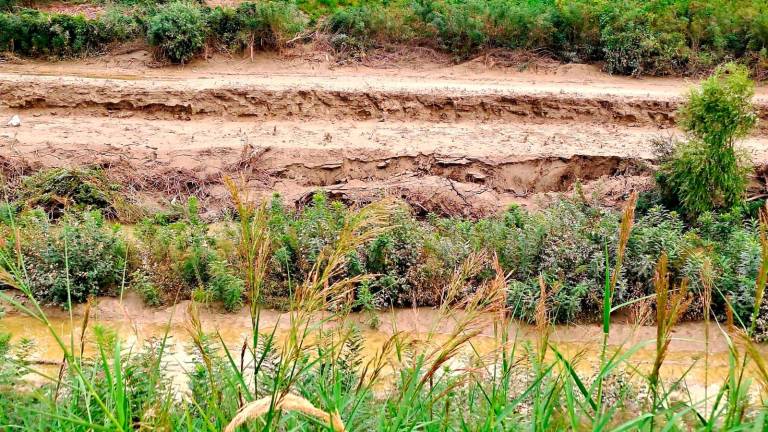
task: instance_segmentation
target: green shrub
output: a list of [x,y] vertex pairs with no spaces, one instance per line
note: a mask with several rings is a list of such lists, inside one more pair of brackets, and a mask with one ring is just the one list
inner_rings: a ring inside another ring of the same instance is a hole
[[243,25],[241,18],[235,9],[231,8],[225,8],[216,6],[207,15],[207,25],[210,39],[219,44],[222,49],[241,49],[243,43],[241,34]]
[[155,47],[160,57],[165,58],[174,63],[186,63],[202,50],[204,46],[207,32],[205,18],[199,6],[185,2],[173,2],[159,7],[156,13],[149,17],[147,25],[147,38],[150,45]]
[[17,0],[0,0],[0,11],[10,10],[14,8],[17,4]]
[[294,3],[286,1],[268,0],[256,3],[248,2],[241,3],[236,9],[236,13],[241,23],[241,33],[244,44],[252,50],[257,46],[264,48],[278,48],[283,46],[285,42],[304,29],[305,21]]
[[663,252],[666,252],[671,263],[677,263],[686,248],[684,237],[685,229],[684,222],[676,212],[671,212],[660,206],[654,206],[644,214],[637,217],[633,230],[627,244],[624,271],[624,276],[627,281],[626,287],[621,287],[616,291],[617,302],[627,301],[635,297],[639,297],[653,293],[653,286],[652,281],[658,260]]
[[163,303],[162,293],[156,284],[152,282],[152,277],[141,270],[136,270],[131,276],[131,288],[140,294],[145,304],[149,306],[154,307],[162,305]]
[[106,43],[110,42],[108,35],[102,29],[98,20],[90,20],[81,15],[49,14],[31,9],[23,9],[15,13],[0,13],[0,26],[3,30],[0,34],[0,50],[8,50],[22,55],[37,56],[73,56],[97,52],[103,48]]
[[126,257],[126,246],[115,230],[106,226],[103,216],[97,211],[74,214],[68,212],[58,224],[52,226],[45,216],[37,212],[29,213],[20,220],[22,236],[19,240],[23,254],[30,287],[35,297],[44,302],[66,305],[69,297],[74,304],[86,301],[88,297],[113,293],[119,285],[127,266]]
[[138,225],[137,236],[140,242],[140,249],[146,272],[154,277],[152,281],[162,292],[175,293],[179,291],[187,293],[196,288],[202,288],[208,283],[210,275],[209,264],[216,259],[215,239],[208,234],[208,226],[200,220],[197,198],[191,197],[183,208],[177,210],[182,214],[180,219],[172,221],[162,215],[153,219],[145,219]]
[[601,45],[600,7],[595,2],[581,0],[575,1],[560,2],[554,12],[553,21],[556,29],[552,36],[554,48],[558,56],[566,61],[584,62],[602,58]]
[[130,10],[117,7],[110,7],[103,16],[99,17],[99,23],[106,39],[110,41],[127,41],[141,37],[144,30],[142,24],[136,15],[132,14]]
[[209,264],[210,279],[208,283],[207,289],[212,293],[215,300],[221,301],[225,309],[230,312],[239,310],[243,305],[243,295],[245,288],[244,281],[233,274],[231,270],[227,267],[226,261],[220,260],[214,260]]
[[684,71],[687,64],[688,50],[684,34],[666,26],[657,27],[651,20],[655,17],[646,10],[639,8],[631,8],[627,10],[615,8],[605,20],[608,24],[601,29],[601,42],[603,49],[606,70],[610,73],[616,73],[630,75],[662,75]]
[[751,168],[748,156],[735,148],[735,141],[748,134],[757,121],[756,111],[751,102],[755,87],[748,77],[748,70],[744,67],[730,64],[720,68],[697,89],[692,90],[685,105],[679,110],[679,124],[689,135],[689,141],[678,146],[670,160],[663,165],[657,175],[657,182],[668,200],[674,205],[678,205],[687,216],[693,217],[706,211],[723,208],[728,209],[743,202],[747,184],[747,175]]
[[437,4],[430,0],[419,0],[415,4],[418,9],[416,13],[429,28],[433,28],[436,32],[441,49],[445,49],[461,58],[465,58],[475,52],[487,42],[488,36],[485,30],[485,23],[483,17],[487,6],[483,0],[468,0],[464,2],[442,2]]
[[344,52],[359,53],[371,47],[388,43],[406,41],[418,37],[419,30],[408,24],[413,21],[411,10],[392,4],[388,5],[367,3],[338,10],[328,17],[328,28],[333,35],[331,41],[337,52]]
[[551,2],[535,2],[515,0],[491,0],[487,2],[488,14],[486,29],[490,45],[516,49],[537,49],[551,47],[557,31],[554,23],[556,12]]

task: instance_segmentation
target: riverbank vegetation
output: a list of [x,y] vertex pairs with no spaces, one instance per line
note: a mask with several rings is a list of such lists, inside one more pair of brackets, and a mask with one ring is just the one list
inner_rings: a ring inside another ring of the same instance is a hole
[[[548,301],[562,290],[540,275],[533,319],[536,338],[527,341],[511,331],[515,301],[498,255],[474,251],[462,258],[442,287],[438,318],[423,336],[394,332],[370,359],[362,356],[360,331],[346,317],[358,305],[357,288],[376,279],[374,275],[349,273],[358,259],[358,251],[392,233],[391,217],[399,211],[395,201],[381,201],[353,211],[316,202],[306,213],[337,213],[334,237],[320,249],[304,275],[295,274],[286,308],[291,311],[285,338],[260,326],[261,297],[273,265],[269,251],[283,246],[273,234],[274,208],[249,202],[232,189],[238,222],[233,229],[242,241],[232,251],[241,261],[242,284],[250,304],[251,326],[239,352],[230,350],[219,333],[205,334],[194,302],[187,311],[187,329],[194,362],[183,374],[183,387],[166,371],[168,335],[136,347],[125,347],[121,338],[103,327],[94,327],[94,355],[84,349],[91,307],[86,307],[80,325],[79,340],[61,333],[50,323],[13,248],[0,252],[5,267],[1,279],[22,294],[16,297],[0,293],[7,304],[25,312],[47,328],[64,354],[56,375],[39,370],[29,361],[30,342],[10,344],[7,336],[0,339],[0,425],[22,430],[302,430],[360,431],[367,430],[618,430],[763,430],[768,410],[759,397],[768,387],[765,361],[752,341],[758,320],[745,323],[728,313],[728,326],[722,330],[729,345],[729,373],[710,395],[694,396],[686,384],[687,372],[670,380],[661,378],[674,328],[696,300],[707,317],[712,313],[712,299],[722,294],[712,280],[713,270],[707,263],[694,279],[678,279],[669,273],[670,256],[663,252],[653,265],[652,290],[658,339],[631,346],[608,347],[612,312],[644,301],[620,303],[620,277],[628,264],[630,239],[640,222],[635,220],[635,197],[631,198],[613,227],[612,250],[603,252],[600,310],[604,337],[598,362],[585,373],[578,354],[566,357],[549,337],[558,312]],[[750,317],[759,317],[768,270],[767,218],[760,224],[760,264],[754,276]],[[494,321],[490,352],[479,350],[474,341],[491,317]],[[635,365],[631,356],[645,345],[656,343],[652,365]],[[24,376],[39,373],[46,383],[33,391],[25,390]],[[66,283],[67,305],[71,305],[73,284]],[[694,295],[689,286],[696,279],[703,287]],[[191,261],[200,261],[205,253],[189,252]],[[206,242],[191,241],[184,244],[193,250]],[[447,333],[438,329],[447,322],[454,324]],[[186,230],[198,222],[185,220]],[[735,310],[726,296],[726,310]]]
[[554,0],[423,0],[367,1],[267,0],[212,7],[197,2],[121,0],[106,3],[105,12],[94,18],[36,11],[33,2],[6,1],[0,4],[0,51],[9,51],[26,56],[78,56],[102,52],[111,44],[132,40],[143,40],[155,49],[158,58],[182,63],[210,49],[231,52],[280,49],[290,43],[300,43],[322,37],[343,60],[364,57],[369,50],[398,46],[420,46],[448,53],[460,61],[493,50],[521,50],[567,62],[601,62],[606,72],[633,75],[666,75],[695,74],[711,70],[719,63],[737,59],[752,67],[755,75],[762,78],[768,64],[768,2],[756,0],[693,2],[689,1],[583,0],[563,2]]

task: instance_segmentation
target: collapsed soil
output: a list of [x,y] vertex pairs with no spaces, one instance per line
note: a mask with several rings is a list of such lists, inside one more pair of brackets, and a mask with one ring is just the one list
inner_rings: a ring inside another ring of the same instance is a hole
[[[7,176],[57,166],[100,165],[135,191],[160,202],[187,193],[201,195],[212,210],[226,202],[221,176],[241,177],[255,194],[281,193],[289,201],[301,203],[314,191],[322,187],[335,197],[360,203],[385,194],[396,194],[426,212],[468,216],[488,215],[513,202],[531,204],[550,193],[567,191],[580,180],[605,199],[619,200],[633,189],[647,187],[654,140],[682,138],[674,126],[675,111],[692,83],[676,79],[635,79],[606,76],[590,66],[570,65],[535,71],[519,72],[476,64],[402,66],[397,68],[337,67],[328,62],[263,55],[252,62],[218,57],[182,67],[151,68],[148,54],[140,51],[120,56],[55,63],[32,62],[4,65],[0,73],[0,119],[20,115],[22,126],[0,128],[0,156]],[[759,165],[768,160],[765,134],[768,128],[768,90],[759,87],[755,101],[764,122],[742,145]]]

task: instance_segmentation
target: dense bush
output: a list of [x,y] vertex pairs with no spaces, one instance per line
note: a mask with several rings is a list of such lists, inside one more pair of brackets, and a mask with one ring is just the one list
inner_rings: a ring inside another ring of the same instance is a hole
[[657,175],[657,181],[662,191],[673,206],[678,204],[686,215],[694,217],[703,212],[720,208],[728,209],[743,202],[751,165],[747,154],[735,148],[735,141],[749,133],[756,123],[757,117],[751,99],[754,93],[754,84],[749,80],[747,68],[729,64],[720,68],[697,89],[692,90],[688,100],[679,113],[679,124],[689,135],[689,141],[678,145],[670,159],[664,163]]
[[0,50],[13,51],[23,55],[36,56],[72,56],[96,52],[102,49],[106,43],[110,42],[116,38],[102,27],[98,20],[90,20],[80,15],[50,14],[30,9],[24,9],[16,13],[0,13],[0,26],[3,30],[0,34]]
[[102,215],[98,212],[67,213],[58,224],[51,224],[45,214],[39,211],[31,211],[22,214],[16,222],[19,228],[19,235],[11,237],[22,253],[30,288],[35,296],[44,302],[66,305],[70,299],[74,303],[84,302],[88,297],[115,293],[121,282],[127,266],[127,256],[126,245],[113,228],[107,226]]
[[[515,206],[498,216],[475,221],[432,216],[420,221],[404,209],[389,215],[391,228],[350,252],[344,272],[336,277],[373,276],[355,288],[356,307],[367,310],[396,306],[429,306],[439,304],[455,271],[470,255],[481,252],[496,256],[504,272],[510,276],[508,301],[515,317],[533,321],[539,300],[541,280],[548,289],[547,306],[556,322],[598,319],[602,299],[606,260],[614,266],[619,218],[617,213],[577,198],[564,198],[549,207],[532,213]],[[73,301],[83,301],[90,295],[107,294],[127,275],[126,283],[153,306],[182,298],[221,302],[227,310],[236,310],[244,304],[245,278],[235,254],[240,238],[229,222],[211,226],[200,219],[195,198],[183,206],[145,220],[138,225],[135,231],[137,256],[126,254],[125,244],[104,222],[99,213],[66,214],[58,223],[51,223],[42,211],[21,210],[12,204],[0,208],[8,251],[20,243],[35,294],[45,301],[66,302],[66,278],[63,244],[67,243]],[[745,206],[726,212],[704,212],[693,220],[657,205],[638,210],[613,301],[622,303],[652,294],[655,265],[662,251],[668,254],[672,280],[688,279],[692,296],[701,299],[703,265],[707,262],[715,277],[714,308],[721,318],[725,316],[725,298],[730,298],[737,318],[748,322],[754,305],[755,279],[760,263],[761,252],[756,221]],[[276,196],[267,207],[272,249],[260,301],[273,306],[284,307],[297,286],[309,273],[326,248],[332,247],[352,210],[318,192],[306,207],[292,211]],[[490,264],[467,282],[468,293],[494,275]],[[689,318],[701,317],[700,301],[692,306]],[[18,243],[9,225],[19,224],[22,235]]]
[[0,0],[0,11],[13,9],[16,6],[17,2],[16,0]]
[[685,38],[682,33],[666,32],[651,25],[649,21],[651,17],[642,10],[634,10],[629,12],[621,10],[615,10],[611,17],[607,19],[608,24],[601,30],[601,43],[603,48],[606,70],[610,73],[633,75],[649,74],[654,75],[659,75],[671,72],[680,72],[685,70],[687,48]]
[[192,296],[203,301],[215,300],[222,301],[228,310],[236,310],[242,305],[243,283],[221,258],[225,253],[218,247],[216,238],[209,233],[209,226],[199,219],[197,199],[190,198],[186,206],[169,215],[162,214],[150,219],[143,220],[139,225],[137,233],[141,258],[141,270],[133,281],[136,290],[156,304],[182,296]]
[[206,37],[205,18],[201,9],[196,5],[184,2],[173,2],[159,7],[157,13],[151,16],[147,23],[147,39],[149,44],[156,48],[160,57],[165,58],[174,63],[186,63],[204,48]]
[[300,12],[292,2],[270,0],[255,3],[245,2],[237,6],[236,13],[242,22],[241,31],[250,47],[257,45],[263,48],[279,48],[290,38],[297,34],[304,28],[305,22]]

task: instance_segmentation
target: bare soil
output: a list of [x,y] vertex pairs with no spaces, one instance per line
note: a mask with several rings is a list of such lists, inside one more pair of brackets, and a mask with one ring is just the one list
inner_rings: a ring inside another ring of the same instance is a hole
[[[371,68],[358,65],[340,67],[329,60],[261,54],[254,62],[220,56],[181,67],[155,68],[145,50],[126,54],[57,63],[27,62],[0,67],[0,120],[19,114],[22,126],[0,128],[0,158],[7,175],[54,166],[99,165],[137,191],[160,201],[192,192],[203,196],[211,209],[221,208],[226,198],[220,183],[222,175],[241,176],[251,190],[259,194],[283,193],[290,202],[302,203],[319,187],[347,201],[364,202],[388,193],[403,197],[423,211],[469,216],[487,215],[514,201],[533,206],[552,193],[567,191],[579,179],[604,200],[620,201],[630,190],[648,187],[654,140],[682,138],[674,126],[675,111],[693,82],[677,79],[636,79],[607,76],[591,66],[571,65],[524,71],[472,62],[460,65],[395,63],[389,68]],[[768,89],[759,87],[756,99],[763,125],[742,144],[758,164],[768,161]]]

